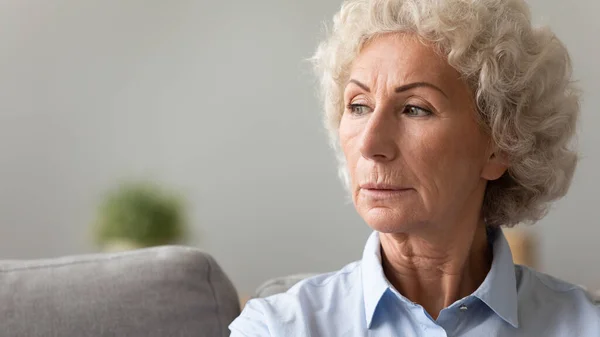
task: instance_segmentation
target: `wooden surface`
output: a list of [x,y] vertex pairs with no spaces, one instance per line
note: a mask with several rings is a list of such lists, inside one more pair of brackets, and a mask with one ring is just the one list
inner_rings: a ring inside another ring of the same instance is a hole
[[525,230],[519,229],[504,229],[503,231],[511,249],[514,263],[531,267],[536,269],[536,261],[537,247],[533,235]]

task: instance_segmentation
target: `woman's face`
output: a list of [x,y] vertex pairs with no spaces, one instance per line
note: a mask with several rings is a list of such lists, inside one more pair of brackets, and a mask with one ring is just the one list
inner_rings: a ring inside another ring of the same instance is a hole
[[456,71],[432,48],[409,35],[387,34],[372,40],[354,60],[344,95],[345,109],[339,128],[341,146],[346,158],[350,175],[353,201],[358,212],[373,229],[386,233],[400,233],[422,228],[434,229],[449,222],[470,221],[472,217],[479,217],[487,180],[498,179],[507,169],[494,154],[490,139],[481,129],[477,122],[473,96],[467,85]]

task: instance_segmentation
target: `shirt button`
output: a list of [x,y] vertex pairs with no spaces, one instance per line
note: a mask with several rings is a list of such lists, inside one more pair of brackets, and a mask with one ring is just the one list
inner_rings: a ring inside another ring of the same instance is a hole
[[463,305],[460,305],[459,310],[464,312],[468,310],[468,308],[465,304],[461,304]]

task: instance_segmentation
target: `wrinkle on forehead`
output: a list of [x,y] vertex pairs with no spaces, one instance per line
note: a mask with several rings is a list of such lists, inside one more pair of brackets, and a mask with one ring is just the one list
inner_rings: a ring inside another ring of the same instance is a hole
[[448,63],[447,59],[433,43],[426,42],[411,33],[386,33],[374,37],[365,44],[351,66],[348,79],[355,79],[368,85],[373,92],[385,91],[391,93],[390,89],[416,82],[427,82],[439,87],[449,96],[469,97],[474,103],[475,95],[462,75]]

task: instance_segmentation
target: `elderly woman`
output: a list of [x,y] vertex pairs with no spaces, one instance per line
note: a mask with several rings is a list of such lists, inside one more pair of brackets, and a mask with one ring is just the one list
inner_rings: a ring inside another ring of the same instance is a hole
[[348,0],[335,18],[331,34],[320,46],[314,58],[324,91],[326,123],[334,145],[340,154],[341,172],[359,214],[374,231],[366,243],[362,260],[348,265],[338,272],[303,280],[286,293],[248,302],[241,316],[230,325],[232,336],[260,337],[355,336],[600,336],[600,313],[582,289],[512,262],[511,251],[499,227],[540,220],[551,203],[567,193],[578,157],[570,147],[579,109],[579,97],[571,81],[571,66],[566,48],[548,28],[533,28],[525,0]]

